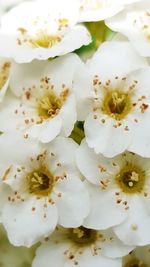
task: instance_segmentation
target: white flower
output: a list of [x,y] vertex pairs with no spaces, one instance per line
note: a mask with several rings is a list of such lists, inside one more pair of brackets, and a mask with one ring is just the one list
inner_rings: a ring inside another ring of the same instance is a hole
[[26,63],[31,61],[34,59],[45,59],[56,56],[63,55],[89,43],[91,39],[90,35],[85,27],[81,25],[76,25],[78,21],[78,12],[79,14],[78,6],[75,1],[64,0],[62,1],[56,0],[54,1],[41,1],[25,2],[13,8],[8,12],[2,16],[1,20],[0,35],[0,55],[6,57],[12,58],[21,63]]
[[0,149],[2,157],[0,167],[0,175],[3,183],[9,185],[11,191],[5,194],[7,197],[2,209],[2,222],[6,230],[11,243],[17,246],[24,245],[29,247],[40,239],[49,235],[55,228],[57,223],[65,227],[77,227],[82,224],[89,211],[89,197],[83,183],[80,179],[79,173],[74,164],[75,153],[78,146],[72,139],[68,139],[63,137],[59,137],[49,144],[45,146],[34,142],[28,138],[28,136],[21,137],[19,134],[11,132],[11,133],[2,135],[0,139]]
[[118,13],[123,9],[125,5],[132,4],[130,3],[141,1],[139,0],[78,0],[79,2],[80,12],[79,21],[98,21],[103,20],[107,18],[111,17]]
[[8,87],[10,78],[10,74],[11,62],[9,60],[3,59],[1,57],[0,62],[0,104],[3,100]]
[[13,64],[11,74],[10,87],[15,95],[12,95],[9,91],[0,109],[0,131],[6,131],[12,129],[18,129],[24,131],[43,142],[48,142],[55,138],[60,133],[66,136],[70,135],[76,121],[76,103],[73,91],[72,90],[72,84],[75,70],[78,66],[80,59],[74,54],[69,54],[50,61],[34,61],[29,64]]
[[112,18],[107,20],[106,22],[107,26],[111,28],[113,30],[121,33],[125,35],[130,41],[136,49],[142,56],[149,57],[150,55],[150,2],[146,0],[145,0],[130,6],[124,10],[124,11]]
[[35,249],[34,247],[30,249],[25,247],[15,247],[8,242],[7,236],[4,230],[1,225],[0,230],[0,263],[1,267],[31,267],[33,256],[34,258],[34,253]]
[[36,255],[33,261],[32,267],[46,267],[49,262],[49,266],[60,267],[71,267],[75,266],[84,267],[109,267],[107,266],[116,267],[121,267],[121,259],[119,258],[131,251],[131,247],[124,245],[114,234],[111,229],[104,231],[97,231],[80,226],[81,227],[68,229],[57,227],[56,231],[53,233],[48,242],[44,242],[37,250]]
[[150,243],[150,165],[150,159],[146,159],[136,155],[136,154],[130,152],[126,152],[120,155],[110,159],[104,157],[104,156],[95,154],[93,150],[88,147],[85,141],[83,141],[79,148],[77,155],[77,164],[81,173],[88,179],[84,183],[88,190],[90,195],[91,205],[91,210],[83,225],[86,227],[96,229],[105,229],[114,226],[113,228],[116,234],[125,244],[132,245],[145,245]]
[[112,157],[126,150],[132,151],[142,156],[150,157],[150,129],[149,125],[150,111],[150,92],[149,88],[150,80],[150,67],[143,67],[147,65],[144,59],[138,56],[127,42],[105,42],[100,48],[98,52],[94,55],[92,59],[88,61],[86,65],[82,65],[75,77],[75,84],[74,84],[77,97],[78,111],[78,120],[85,120],[84,127],[86,140],[89,146],[94,149],[96,153],[101,153],[108,157]]
[[146,245],[148,246],[138,247],[127,255],[128,256],[123,257],[123,263],[122,267],[149,267],[150,259],[150,245]]

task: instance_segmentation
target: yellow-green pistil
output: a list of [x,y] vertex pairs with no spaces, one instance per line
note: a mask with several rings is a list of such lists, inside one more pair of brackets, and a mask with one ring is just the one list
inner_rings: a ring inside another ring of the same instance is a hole
[[32,47],[37,48],[37,47],[50,48],[52,47],[61,41],[61,37],[56,35],[51,35],[46,32],[42,31],[39,31],[36,36],[37,37],[33,37],[29,39],[29,43],[30,43]]
[[124,192],[129,194],[140,193],[141,193],[144,187],[145,181],[145,171],[144,171],[138,166],[127,163],[126,166],[123,167],[116,176],[116,181],[119,186],[122,190]]
[[46,167],[42,167],[36,170],[33,170],[33,171],[27,174],[26,178],[27,180],[29,193],[39,196],[45,196],[49,194],[52,190],[54,185],[54,178],[53,176]]
[[93,230],[94,229],[89,229],[82,226],[81,226],[77,228],[74,228],[70,229],[69,235],[70,235],[71,240],[75,243],[80,246],[84,246],[92,244],[96,241],[97,235],[97,231]]
[[109,116],[117,120],[120,120],[126,117],[129,113],[131,111],[132,105],[130,97],[127,93],[122,92],[118,90],[113,90],[108,92],[107,92],[103,100],[102,111]]
[[51,118],[57,115],[58,114],[63,102],[61,98],[57,96],[54,92],[50,92],[44,96],[40,99],[38,101],[38,107],[37,105],[38,115],[41,117],[45,119]]

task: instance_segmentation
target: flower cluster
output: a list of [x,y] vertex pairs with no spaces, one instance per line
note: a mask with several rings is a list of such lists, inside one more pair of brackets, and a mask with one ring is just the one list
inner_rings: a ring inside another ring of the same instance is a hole
[[0,249],[0,266],[7,267],[92,267],[150,267],[150,126],[150,68],[149,64],[150,48],[150,0],[12,0],[6,1],[0,0],[0,173]]

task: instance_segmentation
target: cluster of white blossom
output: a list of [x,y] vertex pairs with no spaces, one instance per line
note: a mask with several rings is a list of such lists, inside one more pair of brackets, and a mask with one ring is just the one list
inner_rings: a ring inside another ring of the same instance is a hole
[[0,159],[0,267],[150,267],[150,78],[150,0],[0,0]]

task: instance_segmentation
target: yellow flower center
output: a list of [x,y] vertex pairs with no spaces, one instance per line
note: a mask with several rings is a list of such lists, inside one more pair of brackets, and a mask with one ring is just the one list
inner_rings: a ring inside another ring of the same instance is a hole
[[50,48],[52,47],[61,41],[61,37],[57,35],[52,35],[45,32],[47,31],[39,31],[36,36],[36,37],[31,38],[30,37],[29,42],[32,46],[32,47],[37,48],[37,47]]
[[92,244],[96,241],[97,237],[97,231],[93,230],[94,229],[89,229],[82,226],[81,226],[77,228],[74,228],[70,229],[70,237],[74,243],[78,244],[79,245],[84,246]]
[[109,116],[117,120],[120,120],[124,118],[128,115],[131,110],[132,106],[131,100],[128,94],[120,91],[118,90],[112,90],[114,91],[109,91],[105,96],[103,100],[102,111]]
[[62,99],[55,94],[54,92],[51,92],[42,98],[38,100],[38,112],[39,116],[45,119],[49,119],[48,118],[56,116],[59,112],[62,106]]
[[54,185],[54,178],[53,176],[46,167],[40,167],[42,168],[33,171],[27,174],[26,178],[27,180],[29,193],[39,196],[45,196],[49,194],[52,190]]
[[42,47],[45,48],[50,48],[62,41],[60,40],[62,39],[60,35],[49,34],[46,30],[38,30],[35,36],[31,36],[27,29],[26,29],[23,27],[19,27],[17,30],[19,31],[20,35],[17,39],[18,46],[19,45],[26,44],[32,46],[34,48]]
[[68,97],[69,91],[70,90],[66,89],[64,91],[63,90],[59,96],[55,94],[52,90],[46,93],[44,96],[37,100],[37,111],[39,116],[43,119],[47,119],[55,117],[58,114],[66,99]]
[[145,172],[138,166],[127,163],[127,165],[123,167],[120,171],[116,176],[116,181],[119,186],[122,190],[123,192],[131,194],[137,193],[141,193],[144,187],[145,181]]

